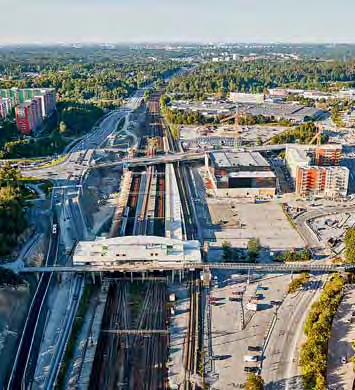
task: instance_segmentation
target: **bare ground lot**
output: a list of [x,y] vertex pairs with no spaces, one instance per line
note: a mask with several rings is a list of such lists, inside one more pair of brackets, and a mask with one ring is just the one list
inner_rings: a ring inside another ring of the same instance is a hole
[[245,201],[229,199],[218,200],[212,199],[207,200],[213,224],[216,226],[215,234],[217,245],[222,243],[225,240],[229,241],[233,247],[246,247],[247,243],[250,238],[259,238],[262,246],[275,250],[285,250],[304,247],[304,243],[296,230],[291,225],[284,214],[280,204],[273,202],[269,202],[256,204],[249,201]]

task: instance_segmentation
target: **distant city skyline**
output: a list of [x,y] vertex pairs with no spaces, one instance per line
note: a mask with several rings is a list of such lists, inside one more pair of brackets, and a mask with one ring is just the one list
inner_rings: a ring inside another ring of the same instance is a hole
[[299,0],[295,1],[275,0],[264,1],[260,0],[126,0],[35,0],[31,3],[26,0],[0,0],[1,17],[0,44],[61,43],[100,43],[104,42],[117,43],[127,43],[194,42],[207,43],[212,42],[279,43],[355,43],[355,25],[352,20],[355,13],[355,2],[351,0]]

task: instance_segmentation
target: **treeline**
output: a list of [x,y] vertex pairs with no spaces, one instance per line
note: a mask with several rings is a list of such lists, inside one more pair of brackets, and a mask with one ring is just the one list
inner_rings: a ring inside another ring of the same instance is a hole
[[98,120],[102,117],[104,113],[102,109],[93,105],[89,104],[83,104],[72,102],[61,102],[57,104],[59,119],[59,134],[68,137],[73,137],[78,136],[89,131]]
[[162,95],[160,98],[160,107],[163,114],[165,118],[169,124],[176,124],[197,125],[203,123],[203,116],[199,112],[195,112],[182,110],[173,110],[169,107],[170,101],[170,97],[166,95]]
[[351,228],[349,229],[348,229],[345,235],[345,241],[344,239],[345,245],[345,258],[347,262],[351,263],[355,263],[355,228]]
[[225,96],[230,92],[234,91],[254,93],[264,93],[268,88],[286,87],[293,88],[326,90],[330,88],[330,82],[346,83],[350,86],[355,86],[355,60],[341,61],[286,61],[282,62],[267,60],[258,60],[249,62],[215,63],[211,63],[203,64],[192,73],[186,74],[173,78],[169,84],[168,93],[182,94],[185,98],[203,100],[210,94],[216,94],[221,96]]
[[312,305],[311,309],[307,317],[304,328],[304,332],[307,338],[301,349],[300,360],[305,388],[308,389],[323,390],[327,388],[326,381],[327,360],[328,350],[328,344],[331,334],[332,321],[343,296],[342,290],[344,285],[344,280],[339,274],[335,274],[325,285],[322,293],[318,301]]
[[249,114],[244,114],[239,116],[239,124],[241,125],[245,125],[250,126],[260,124],[265,124],[276,123],[283,126],[290,126],[291,124],[288,120],[284,119],[276,120],[272,118],[261,115],[254,116]]
[[5,256],[9,255],[18,242],[18,236],[23,232],[27,225],[23,208],[23,204],[20,187],[18,181],[20,177],[20,173],[15,169],[7,165],[0,169],[0,256]]
[[[270,143],[273,144],[296,143],[295,142],[302,144],[309,144],[317,133],[318,129],[314,123],[308,122],[310,123],[303,123],[298,126],[288,130],[280,134],[275,135],[271,138]],[[326,143],[328,140],[328,136],[322,133],[321,138],[321,143]]]
[[10,80],[0,81],[0,88],[6,88],[17,87],[21,88],[42,87],[48,87],[55,88],[59,96],[59,100],[74,100],[79,102],[88,101],[95,102],[105,107],[109,107],[114,99],[116,105],[120,104],[136,89],[147,85],[170,75],[180,67],[179,63],[171,61],[153,61],[141,63],[114,63],[107,60],[99,63],[95,62],[87,62],[83,63],[66,60],[58,64],[56,59],[50,59],[36,67],[38,73],[38,77],[29,77],[13,78]]

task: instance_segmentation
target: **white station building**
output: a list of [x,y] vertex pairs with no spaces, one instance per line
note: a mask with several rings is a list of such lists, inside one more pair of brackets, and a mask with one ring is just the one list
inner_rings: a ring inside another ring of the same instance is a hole
[[125,236],[106,239],[101,237],[94,241],[85,241],[79,242],[74,252],[73,261],[74,265],[100,266],[101,265],[108,266],[121,264],[127,262],[202,262],[201,249],[199,241],[185,241],[163,237],[149,236]]

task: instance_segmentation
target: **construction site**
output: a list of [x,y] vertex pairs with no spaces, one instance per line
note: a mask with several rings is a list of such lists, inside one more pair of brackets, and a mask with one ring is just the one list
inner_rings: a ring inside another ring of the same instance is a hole
[[[176,274],[172,281],[165,272],[157,272],[146,277],[113,273],[95,279],[94,291],[84,318],[86,341],[78,342],[80,351],[71,362],[65,378],[69,389],[75,387],[97,389],[101,388],[114,389],[120,388],[165,389],[181,386],[185,389],[197,388],[203,339],[201,329],[203,313],[199,298],[202,287],[199,272],[193,271]],[[79,242],[74,252],[73,262],[79,264],[84,259],[91,263],[123,262],[142,261],[143,257],[148,261],[169,261],[170,256],[173,261],[201,261],[201,246],[197,237],[189,191],[182,177],[186,175],[186,168],[168,164],[138,168],[113,170],[109,175],[117,174],[121,185],[112,187],[112,179],[105,178],[111,190],[118,189],[117,196],[110,200],[111,222],[94,241]],[[156,92],[146,101],[145,122],[141,121],[137,143],[130,153],[134,156],[153,156],[177,150],[177,146],[160,114],[159,99],[161,92]],[[170,353],[170,345],[173,341],[170,331],[175,302],[174,279],[178,284],[182,283],[187,300],[187,311],[183,318],[184,324],[183,343],[178,350],[174,348]],[[177,357],[182,362],[181,369],[185,374],[176,381],[170,378],[168,361]],[[96,174],[96,182],[102,182]],[[103,170],[102,175],[106,175],[109,171]]]

